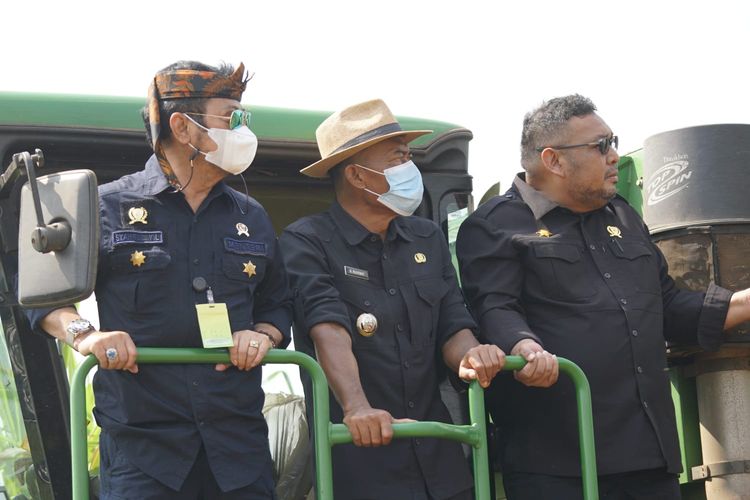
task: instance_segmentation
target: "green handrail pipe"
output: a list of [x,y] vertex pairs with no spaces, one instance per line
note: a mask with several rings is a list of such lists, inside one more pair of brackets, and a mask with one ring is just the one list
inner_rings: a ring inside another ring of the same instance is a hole
[[[271,350],[264,359],[263,363],[285,363],[296,364],[307,370],[313,382],[314,420],[314,441],[316,465],[316,498],[328,500],[333,499],[331,453],[331,446],[351,442],[353,438],[344,424],[331,424],[330,418],[328,385],[323,370],[314,359],[300,352],[281,350]],[[485,414],[483,391],[476,381],[469,385],[469,406],[471,425],[454,425],[437,422],[421,422],[393,424],[394,438],[435,437],[465,442],[473,447],[475,494],[477,499],[489,500],[490,496]],[[71,445],[73,496],[74,500],[89,500],[89,484],[87,454],[85,383],[86,376],[98,360],[92,355],[86,358],[77,369],[71,382]],[[598,500],[598,494],[590,390],[586,377],[577,365],[563,358],[558,358],[560,370],[570,376],[575,385],[579,414],[579,432],[584,496],[585,500]],[[229,363],[227,350],[188,348],[138,348],[138,363],[186,364],[191,363]],[[507,356],[504,370],[518,370],[526,363],[521,357]]]

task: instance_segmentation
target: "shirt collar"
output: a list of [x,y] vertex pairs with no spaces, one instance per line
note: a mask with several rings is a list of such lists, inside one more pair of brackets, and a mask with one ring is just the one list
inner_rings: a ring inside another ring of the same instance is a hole
[[[143,186],[143,190],[144,194],[152,196],[160,193],[171,187],[155,155],[152,155],[148,160],[145,167],[146,174]],[[232,188],[222,180],[212,189],[208,196],[209,201],[223,193],[233,199]]]
[[[355,219],[335,200],[330,208],[330,212],[335,224],[342,233],[344,238],[350,246],[354,246],[359,244],[368,237],[373,236],[380,237],[371,232]],[[412,241],[413,237],[404,223],[406,217],[396,217],[389,225],[386,237],[389,242],[399,236],[407,241]]]
[[152,155],[148,160],[145,167],[146,176],[145,177],[143,189],[145,195],[155,195],[160,193],[170,187],[166,177],[163,172],[155,155]]
[[338,201],[334,201],[330,209],[330,212],[335,224],[342,233],[346,241],[353,246],[360,243],[371,234],[366,228],[357,221],[339,205]]
[[545,215],[560,205],[546,197],[542,192],[535,189],[525,182],[525,173],[521,172],[515,177],[513,183],[523,200],[531,210],[536,220],[540,220]]

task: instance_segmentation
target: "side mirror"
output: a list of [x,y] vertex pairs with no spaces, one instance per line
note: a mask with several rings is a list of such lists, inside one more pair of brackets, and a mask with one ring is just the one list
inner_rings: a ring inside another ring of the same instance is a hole
[[25,307],[51,307],[71,304],[84,299],[92,293],[95,285],[100,232],[97,182],[95,174],[89,170],[78,170],[66,171],[37,178],[34,173],[34,164],[40,167],[43,163],[42,151],[37,150],[37,156],[24,153],[14,156],[14,162],[25,164],[29,179],[21,191],[20,220],[18,238],[19,269],[18,274],[18,300]]

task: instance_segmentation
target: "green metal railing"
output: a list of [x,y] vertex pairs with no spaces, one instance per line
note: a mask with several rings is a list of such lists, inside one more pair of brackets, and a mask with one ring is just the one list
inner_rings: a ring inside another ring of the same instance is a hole
[[[316,499],[328,500],[333,499],[331,453],[331,446],[351,442],[353,438],[344,424],[332,424],[330,420],[328,384],[322,369],[313,358],[300,352],[281,350],[271,350],[264,359],[264,363],[287,363],[296,364],[307,370],[313,382],[314,420],[313,424],[316,467]],[[437,422],[418,422],[393,425],[394,438],[434,437],[454,440],[470,444],[473,448],[475,494],[477,499],[490,500],[485,414],[483,391],[476,381],[469,386],[469,405],[471,425],[454,425]],[[74,500],[89,500],[89,480],[87,462],[87,451],[85,381],[87,374],[98,362],[92,354],[84,360],[76,371],[71,382],[71,447],[73,494]],[[577,365],[562,358],[558,358],[560,370],[572,378],[575,386],[579,413],[579,432],[584,493],[585,500],[598,500],[598,494],[590,390],[586,377]],[[226,350],[187,348],[138,348],[138,364],[155,363],[172,364],[195,363],[229,363],[229,357]],[[521,357],[509,356],[506,360],[505,370],[518,370],[526,363]]]

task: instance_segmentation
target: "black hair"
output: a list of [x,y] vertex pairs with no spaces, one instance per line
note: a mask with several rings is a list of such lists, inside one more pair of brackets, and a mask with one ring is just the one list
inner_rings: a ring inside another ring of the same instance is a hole
[[590,99],[577,94],[555,98],[545,102],[540,106],[527,114],[524,118],[521,142],[521,163],[526,171],[533,167],[538,156],[535,148],[545,146],[551,146],[547,142],[557,139],[568,121],[573,117],[581,117],[594,113],[597,108]]
[[[206,105],[208,98],[181,98],[177,99],[168,99],[159,101],[160,124],[160,141],[169,138],[172,134],[171,128],[169,124],[169,120],[172,114],[176,112],[183,113],[205,113]],[[216,67],[195,61],[189,61],[181,60],[170,65],[160,70],[159,73],[167,71],[187,69],[191,70],[215,72],[222,76],[229,77],[234,73],[235,69],[232,65],[223,63]],[[148,104],[142,108],[141,113],[146,129],[147,142],[153,149],[153,141],[151,135],[151,131],[148,108]],[[202,117],[198,116],[194,117],[195,121],[203,125]]]

